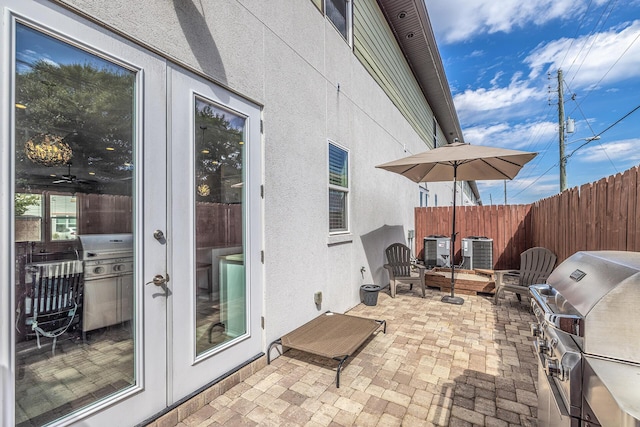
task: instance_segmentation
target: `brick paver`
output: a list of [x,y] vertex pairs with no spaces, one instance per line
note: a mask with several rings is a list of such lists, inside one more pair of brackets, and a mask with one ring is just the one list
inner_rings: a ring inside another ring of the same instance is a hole
[[496,306],[491,303],[492,296],[463,296],[466,302],[460,306],[441,303],[441,291],[428,288],[426,298],[403,287],[394,300],[386,293],[380,293],[376,306],[357,305],[348,314],[387,320],[387,333],[376,332],[343,367],[340,389],[335,387],[335,371],[337,362],[293,350],[287,352],[211,401],[175,425],[184,426],[248,425],[271,426],[510,426],[519,425],[536,426],[537,399],[536,394],[537,366],[528,324],[534,320],[526,303],[520,303],[510,293]]

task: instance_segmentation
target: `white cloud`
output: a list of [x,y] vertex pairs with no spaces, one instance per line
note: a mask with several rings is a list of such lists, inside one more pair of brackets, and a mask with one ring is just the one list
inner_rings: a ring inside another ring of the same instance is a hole
[[[549,98],[547,85],[549,84],[544,73],[557,70],[564,62],[568,64],[564,72],[564,79],[573,91],[579,88],[586,89],[605,84],[610,85],[633,77],[640,78],[640,19],[603,32],[573,40],[565,38],[555,40],[539,46],[525,58],[524,64],[530,67],[529,75],[523,78],[520,72],[514,73],[508,85],[500,87],[500,80],[505,78],[504,72],[498,70],[491,80],[489,88],[469,88],[452,96],[462,123],[472,124],[490,121],[501,121],[526,117],[535,111],[539,112],[543,101]],[[609,91],[618,90],[613,86]]]
[[579,158],[581,161],[593,163],[602,162],[607,162],[611,161],[615,163],[616,160],[624,161],[625,164],[632,162],[636,162],[640,161],[640,150],[637,149],[640,145],[640,138],[635,138],[600,144],[595,141],[591,144],[597,144],[592,146],[586,147],[576,152],[575,156]]
[[[585,0],[531,0],[527,1],[515,0],[475,0],[471,2],[467,0],[427,0],[426,2],[434,31],[444,43],[454,43],[467,40],[479,34],[502,32],[508,33],[517,27],[521,28],[529,24],[541,25],[553,19],[572,19],[584,10],[589,2]],[[594,3],[601,4],[607,0],[598,0]]]
[[[527,204],[555,194],[559,192],[559,179],[557,173],[550,173],[539,178],[533,177],[519,177],[526,174],[524,169],[514,180],[506,182],[507,203],[512,204]],[[476,181],[477,185],[480,192],[483,204],[488,205],[491,203],[496,204],[503,204],[505,195],[505,185],[504,181]]]
[[523,61],[531,67],[530,78],[535,78],[549,70],[554,71],[563,67],[565,81],[571,82],[572,88],[581,87],[592,87],[599,84],[610,83],[640,76],[640,20],[635,21],[603,32],[585,36],[573,40],[565,38],[556,40],[539,46]]
[[[494,114],[501,111],[504,116],[514,115],[522,115],[525,111],[521,109],[513,109],[516,106],[526,107],[525,103],[536,102],[546,99],[547,95],[546,90],[532,87],[530,87],[528,82],[519,80],[517,74],[507,87],[502,87],[494,86],[490,88],[467,89],[463,92],[456,94],[453,98],[460,118],[463,122],[468,121],[476,121],[479,119],[484,119],[488,113]],[[495,82],[501,76],[497,75],[494,79]],[[477,115],[483,113],[481,117]]]
[[500,79],[504,74],[504,72],[502,71],[500,71],[496,73],[494,77],[490,82],[492,86],[496,86],[498,83]]
[[520,123],[515,125],[511,125],[505,122],[487,125],[477,126],[463,129],[464,141],[474,144],[496,146],[515,149],[535,150],[542,143],[546,143],[557,135],[557,123],[544,121],[540,122]]
[[16,53],[19,60],[18,67],[21,72],[26,71],[31,69],[31,66],[39,61],[42,61],[50,65],[55,67],[59,67],[59,64],[48,57],[48,54],[41,54],[33,50],[26,49],[21,52]]

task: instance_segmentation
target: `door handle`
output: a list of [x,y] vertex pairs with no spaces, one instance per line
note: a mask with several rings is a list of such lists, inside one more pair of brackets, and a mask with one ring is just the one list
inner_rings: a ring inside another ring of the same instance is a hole
[[154,231],[153,236],[159,243],[164,244],[166,243],[166,239],[164,233],[160,230],[158,229]]
[[159,274],[153,277],[152,281],[146,283],[145,285],[152,284],[156,285],[157,286],[162,286],[169,282],[169,276],[167,273],[166,279],[163,275]]

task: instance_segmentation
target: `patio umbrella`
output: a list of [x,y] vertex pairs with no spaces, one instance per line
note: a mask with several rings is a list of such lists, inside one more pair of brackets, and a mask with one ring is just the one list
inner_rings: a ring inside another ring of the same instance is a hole
[[451,272],[451,294],[442,298],[443,302],[455,304],[463,304],[464,300],[454,295],[454,275],[455,265],[454,261],[456,228],[456,180],[466,181],[485,180],[498,180],[513,179],[524,165],[538,154],[535,153],[455,142],[428,151],[376,166],[376,167],[400,174],[418,183],[423,182],[453,181],[453,213],[450,256]]

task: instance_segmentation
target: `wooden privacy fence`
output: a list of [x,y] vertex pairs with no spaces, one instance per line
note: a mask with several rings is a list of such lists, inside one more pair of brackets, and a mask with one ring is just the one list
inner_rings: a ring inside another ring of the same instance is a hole
[[[519,255],[532,240],[531,205],[498,205],[494,206],[456,206],[456,262],[460,261],[461,257],[460,250],[462,238],[473,236],[487,237],[493,239],[493,261],[495,269],[504,269],[517,267],[519,263]],[[415,252],[419,258],[424,259],[424,237],[435,235],[451,236],[452,228],[452,206],[447,207],[415,208],[415,239],[416,245]],[[517,258],[518,262],[513,263]]]
[[[470,236],[481,236],[493,239],[493,261],[495,269],[519,268],[519,254],[530,247],[543,246],[557,254],[559,263],[577,251],[586,250],[611,250],[640,251],[640,168],[636,166],[623,173],[604,178],[596,182],[573,188],[555,196],[541,200],[529,205],[457,206],[456,217],[456,262],[461,260],[460,247],[462,238]],[[452,227],[452,207],[415,208],[415,253],[422,259],[424,248],[423,238],[431,235],[443,235],[450,238]]]

